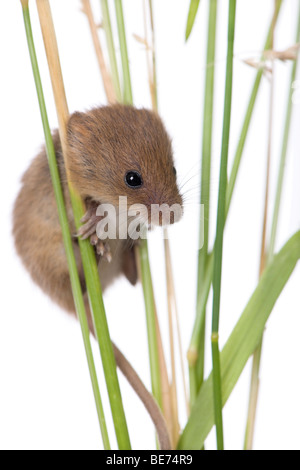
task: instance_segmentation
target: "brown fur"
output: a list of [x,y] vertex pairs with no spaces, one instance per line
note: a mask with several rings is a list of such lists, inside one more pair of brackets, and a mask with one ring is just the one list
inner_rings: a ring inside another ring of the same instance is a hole
[[[176,180],[173,170],[173,160],[170,139],[158,115],[153,112],[144,109],[138,110],[129,106],[116,105],[108,107],[96,108],[86,114],[80,113],[73,114],[69,122],[68,131],[69,143],[70,177],[83,198],[89,196],[102,202],[117,204],[119,196],[127,196],[129,205],[137,203],[141,203],[145,205],[166,203],[170,205],[177,203],[182,203],[177,187]],[[138,190],[132,190],[125,186],[124,181],[125,172],[136,169],[143,175],[144,186]]]
[[[127,196],[129,206],[136,203],[141,203],[145,205],[167,203],[182,203],[177,187],[176,178],[174,174],[170,140],[158,115],[145,109],[138,110],[129,106],[116,105],[92,109],[87,113],[74,113],[70,118],[68,125],[68,156],[70,179],[83,198],[117,205],[119,196]],[[65,253],[45,149],[43,149],[33,161],[22,180],[22,187],[15,204],[14,212],[13,231],[17,250],[34,281],[55,301],[68,311],[73,311],[74,307]],[[122,240],[110,241],[113,262],[108,263],[105,259],[101,260],[99,272],[104,290],[119,274],[124,273],[134,285],[137,274],[131,247]],[[75,226],[70,204],[66,181],[66,175],[58,132],[53,137],[72,232],[75,233]],[[125,172],[136,169],[143,177],[143,187],[136,189],[128,188],[124,181]],[[74,248],[80,274],[84,284],[78,245],[74,237]]]
[[[117,206],[120,196],[128,196],[128,206],[138,203],[143,204],[149,208],[151,204],[183,204],[178,190],[173,165],[173,160],[170,139],[158,115],[144,109],[138,110],[129,106],[116,105],[96,108],[86,113],[75,113],[69,118],[67,140],[69,173],[71,181],[86,202],[109,203]],[[59,305],[69,311],[75,311],[66,257],[45,149],[44,147],[33,161],[23,177],[21,189],[15,203],[13,218],[13,233],[17,251],[34,281]],[[104,258],[100,258],[99,272],[103,290],[118,276],[123,273],[134,285],[138,277],[132,245],[127,240],[110,240],[112,259],[111,264]],[[53,138],[71,231],[75,235],[75,226],[67,186],[66,175],[59,136],[56,130]],[[137,170],[142,176],[144,185],[140,188],[129,188],[124,182],[126,171]],[[73,245],[83,289],[85,289],[83,272],[77,240],[74,235]],[[124,364],[117,362],[122,371],[127,370]]]

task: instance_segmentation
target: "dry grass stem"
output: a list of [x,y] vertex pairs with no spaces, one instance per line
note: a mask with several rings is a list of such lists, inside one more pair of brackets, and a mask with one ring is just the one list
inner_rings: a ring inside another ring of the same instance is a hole
[[[190,410],[190,406],[188,396],[187,384],[185,375],[184,358],[180,329],[179,318],[177,304],[175,301],[174,307],[176,326],[178,341],[179,350],[180,364],[181,371],[182,377],[182,381],[184,393],[185,401],[186,412],[187,416],[189,416]],[[175,299],[175,295],[174,293],[174,297]]]
[[176,378],[175,355],[174,341],[173,326],[173,308],[174,304],[173,279],[171,266],[170,251],[168,239],[165,239],[164,242],[165,254],[166,270],[167,292],[168,300],[167,298],[168,310],[169,338],[170,344],[171,372],[171,391],[173,423],[172,435],[175,442],[177,443],[179,436],[178,409]]
[[[187,390],[187,386],[185,378],[184,359],[180,330],[178,311],[175,292],[175,287],[171,259],[169,241],[166,237],[164,241],[165,245],[165,251],[166,273],[167,284],[168,302],[169,323],[170,339],[171,354],[172,368],[172,385],[176,386],[175,363],[174,341],[173,336],[173,319],[175,319],[178,341],[180,361],[180,366],[181,370],[185,401],[187,417],[189,414],[189,403]],[[176,388],[175,389],[174,396],[178,397],[177,396]],[[176,410],[176,414],[178,415],[178,410]]]
[[283,61],[292,60],[290,61],[296,60],[299,48],[300,48],[300,44],[298,43],[297,43],[282,51],[269,50],[263,51],[263,55],[266,60],[275,60],[277,59]]
[[243,61],[245,64],[250,66],[258,70],[261,69],[263,69],[264,74],[271,74],[272,72],[272,68],[264,61],[259,60],[254,58],[250,58],[248,59],[244,59]]
[[149,44],[146,39],[134,33],[133,32],[133,36],[136,41],[144,46],[145,46],[146,50],[148,51],[152,50],[151,46]]
[[175,449],[176,447],[173,434],[173,422],[172,399],[171,388],[169,383],[168,374],[163,347],[158,318],[156,312],[156,323],[157,337],[159,360],[161,380],[162,400],[162,412],[166,422],[170,437],[172,445],[172,449]]
[[116,96],[113,85],[111,76],[107,68],[104,58],[100,41],[99,36],[97,31],[99,27],[95,22],[92,9],[91,7],[90,0],[82,0],[82,11],[87,17],[91,33],[95,51],[102,78],[105,91],[108,103],[112,104],[117,101]]
[[[42,0],[37,0],[37,6],[42,33],[48,62],[55,103],[57,111],[59,126],[59,131],[63,154],[66,155],[67,125],[69,114],[62,74],[61,65],[60,65],[58,49],[54,27],[49,2]],[[67,178],[69,175],[67,162],[66,162]]]
[[[266,267],[267,259],[267,244],[266,240],[267,234],[267,223],[268,217],[269,197],[270,173],[272,150],[273,111],[274,95],[274,64],[275,56],[270,58],[271,64],[269,106],[269,115],[268,138],[267,156],[266,175],[265,192],[264,205],[263,222],[260,257],[259,274],[260,279]],[[245,441],[245,448],[250,451],[253,447],[254,432],[259,388],[260,380],[259,376],[261,352],[262,350],[263,336],[261,341],[254,352],[253,357],[250,393],[248,412],[247,431]],[[275,13],[273,17],[271,36],[271,46],[273,49],[274,43]],[[274,3],[276,10],[276,0]]]
[[[148,80],[151,99],[152,107],[156,112],[158,107],[157,100],[156,80],[155,76],[156,74],[155,67],[155,56],[154,33],[154,28],[153,24],[152,11],[150,7],[151,38],[151,45],[149,44],[148,39],[147,16],[146,9],[147,11],[146,4],[146,0],[144,0],[143,5],[143,9],[144,27],[145,37],[142,41],[146,48],[146,58],[147,62]],[[135,35],[137,41],[139,37]],[[152,65],[151,62],[151,56],[152,58]]]
[[278,51],[271,49],[263,51],[262,56],[264,60],[262,60],[255,58],[244,59],[243,62],[248,65],[256,69],[263,69],[264,72],[269,78],[272,73],[273,68],[272,61],[279,60],[284,62],[289,60],[292,61],[296,60],[300,45],[299,43],[297,43],[282,51]]
[[[155,319],[156,325],[157,341],[159,361],[160,375],[161,379],[162,403],[162,413],[166,422],[167,427],[171,438],[173,448],[172,432],[173,426],[172,413],[171,398],[171,394],[166,363],[165,358],[160,330],[157,314],[156,305],[155,308]],[[138,245],[135,245],[135,255],[137,263],[138,278],[140,283],[142,282],[141,267],[140,251]],[[154,293],[153,296],[154,299]]]

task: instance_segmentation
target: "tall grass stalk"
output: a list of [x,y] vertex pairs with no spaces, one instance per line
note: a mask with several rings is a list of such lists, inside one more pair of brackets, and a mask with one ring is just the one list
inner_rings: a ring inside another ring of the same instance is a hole
[[165,260],[166,269],[167,291],[168,312],[169,334],[170,349],[171,365],[171,394],[172,416],[172,435],[174,444],[174,448],[176,446],[179,438],[179,434],[178,407],[177,391],[176,376],[175,353],[174,340],[174,328],[173,324],[174,308],[175,308],[174,301],[175,294],[174,289],[174,285],[173,281],[171,260],[170,247],[167,239],[164,240]]
[[[266,260],[266,246],[267,224],[268,214],[269,198],[270,170],[272,150],[273,111],[274,99],[274,75],[275,71],[274,66],[274,60],[273,58],[270,70],[271,70],[269,101],[269,114],[268,137],[267,153],[266,176],[265,190],[264,207],[262,232],[260,258],[259,273],[260,278],[265,268]],[[252,362],[252,369],[247,423],[245,437],[244,446],[246,450],[252,449],[253,443],[254,429],[256,414],[259,384],[259,374],[261,355],[262,351],[263,337],[254,352]],[[274,47],[274,32],[275,28],[274,15],[273,17],[273,23],[271,31],[271,41],[270,45],[271,51]],[[276,0],[274,0],[274,5],[276,8]]]
[[[159,327],[157,316],[155,310],[155,322],[157,334],[158,350],[161,382],[162,408],[163,413],[168,429],[171,433],[173,427],[172,422],[171,398],[167,370],[163,350]],[[90,28],[93,36],[93,31],[95,24],[89,0],[82,0],[84,13],[88,16]],[[148,410],[157,405],[152,396],[148,393],[147,403],[144,404]],[[101,66],[101,62],[98,59],[98,63],[103,82],[105,83],[107,76],[105,68]],[[96,56],[98,56],[98,38],[97,41],[93,40]],[[107,100],[110,103],[109,88],[104,86]],[[138,250],[135,250],[135,255],[138,260],[137,264],[140,265],[140,259]],[[139,270],[139,278],[141,278],[140,269]],[[110,23],[110,18],[108,15],[108,19]]]
[[[226,196],[226,217],[229,210],[232,197],[241,160],[243,153],[244,147],[250,124],[252,115],[258,92],[262,77],[264,72],[264,68],[262,67],[258,69],[252,90],[249,101],[240,136],[235,154],[233,163],[228,183],[228,186]],[[264,51],[270,49],[272,38],[272,31],[276,24],[278,17],[282,4],[282,0],[277,0],[274,12],[268,32],[264,47]]]
[[120,48],[122,65],[123,75],[123,102],[126,104],[133,104],[132,88],[131,84],[131,80],[129,66],[128,54],[126,36],[122,0],[115,0],[115,6],[117,22],[118,31]]
[[[172,423],[172,413],[171,406],[170,389],[168,377],[162,344],[160,334],[159,326],[157,317],[155,309],[155,321],[157,337],[158,351],[160,371],[161,383],[162,406],[162,410],[169,430],[172,431],[173,426]],[[93,29],[93,25],[94,21],[93,16],[91,9],[84,5],[84,11],[88,16],[93,18],[89,21],[91,31]],[[139,278],[141,278],[140,263],[139,251],[135,249],[135,255],[137,258],[137,262],[139,270]],[[98,61],[103,81],[105,83],[106,76],[105,71],[103,67],[102,68],[99,59]],[[97,41],[94,41],[94,47],[97,56],[98,54]],[[106,97],[109,102],[108,89],[109,88],[105,87]],[[109,12],[107,9],[107,20],[110,25],[110,19]],[[148,398],[149,402],[153,401],[152,395],[148,394]],[[86,0],[81,0],[85,3],[86,3]],[[152,293],[153,301],[154,303],[154,298]],[[145,406],[149,406],[148,402]],[[87,4],[89,1],[87,0]],[[155,404],[157,406],[156,401]]]
[[[177,310],[177,306],[172,266],[168,230],[165,226],[163,230],[164,244],[164,250],[166,277],[168,312],[169,338],[170,347],[171,369],[171,380],[169,385],[168,376],[161,375],[161,380],[165,380],[169,387],[168,399],[170,403],[166,406],[164,403],[163,409],[170,408],[171,414],[166,416],[171,434],[174,449],[175,448],[179,438],[178,404],[177,393],[177,383],[175,361],[175,354],[174,333],[173,320]],[[144,0],[143,5],[144,25],[146,50],[149,87],[152,105],[152,109],[158,113],[158,99],[157,86],[156,63],[155,36],[155,32],[152,0],[148,0],[148,7],[151,32],[151,43],[148,45],[147,24],[147,13],[146,0]],[[184,374],[182,374],[183,378],[183,386],[185,390]],[[179,345],[180,343],[180,332],[179,334]]]
[[[265,203],[265,208],[262,247],[262,253],[260,267],[260,276],[264,269],[273,259],[281,199],[288,142],[291,119],[292,111],[292,96],[293,90],[292,85],[296,78],[297,62],[297,58],[293,63],[290,80],[284,130],[282,144],[280,162],[277,181],[277,186],[275,196],[275,201],[273,213],[270,239],[267,247],[266,238],[267,202],[267,197]],[[250,390],[247,421],[244,444],[244,448],[248,450],[252,449],[253,443],[257,405],[259,386],[259,375],[263,340],[262,336],[260,343],[255,351],[253,355]],[[271,82],[270,101],[270,131],[272,127],[272,108],[274,79],[272,74]],[[300,42],[300,7],[297,21],[296,44]],[[269,154],[268,156],[267,180],[266,191],[267,196],[268,190]],[[271,136],[269,132],[269,152],[270,154]],[[272,64],[272,69],[274,73],[274,67]]]
[[156,326],[155,305],[152,281],[149,262],[147,240],[142,240],[139,250],[140,260],[141,277],[146,311],[146,317],[148,337],[148,343],[150,367],[151,377],[152,393],[161,409],[162,407],[162,395],[160,371],[160,365],[158,347],[158,342]]
[[155,31],[154,24],[153,5],[152,0],[149,0],[150,21],[152,38],[152,91],[151,95],[152,99],[152,105],[153,109],[157,110],[158,108],[158,103],[157,82],[156,64],[155,43]]
[[118,67],[113,36],[109,10],[108,0],[101,0],[101,5],[103,26],[105,33],[110,65],[111,73],[115,92],[117,99],[117,101],[122,102],[122,96],[120,82]]
[[[293,83],[295,82],[298,63],[298,54],[296,59],[293,64],[290,78],[286,112],[284,130],[281,151],[280,163],[279,167],[276,191],[275,196],[275,200],[272,219],[271,230],[268,252],[268,263],[271,262],[275,251],[275,246],[278,224],[282,193],[282,190],[284,178],[284,173],[286,161],[286,157],[289,139],[290,127],[292,114],[293,96]],[[300,5],[299,7],[298,20],[295,44],[300,43]]]
[[156,313],[156,327],[157,335],[158,351],[160,367],[161,388],[162,402],[162,408],[161,408],[168,430],[171,447],[173,449],[175,445],[175,441],[173,438],[173,413],[172,408],[171,389],[169,381],[167,364],[166,363],[164,352],[162,339],[159,326],[157,312]]
[[[229,178],[226,193],[226,220],[229,211],[233,193],[239,169],[243,154],[243,152],[253,113],[254,108],[263,74],[263,70],[261,67],[257,72],[251,92],[248,104],[244,118],[234,157],[234,161],[232,167]],[[204,314],[200,314],[196,316],[189,347],[188,354],[189,366],[191,367],[196,363],[201,340],[201,332],[203,328]],[[207,301],[212,280],[213,267],[214,249],[213,249],[209,256],[204,280],[202,286],[201,295],[198,299],[199,304],[197,310],[199,312],[203,312],[206,306]],[[271,30],[273,22],[273,17],[268,32],[264,47],[264,50],[268,50],[270,46],[271,34]],[[276,6],[274,21],[277,22],[278,17],[283,0],[279,0]]]
[[[163,407],[166,420],[167,420],[172,438],[173,448],[176,448],[180,432],[179,420],[176,367],[175,352],[174,329],[174,319],[176,324],[182,379],[187,415],[189,414],[189,404],[184,369],[184,361],[179,323],[175,288],[172,265],[169,239],[167,226],[163,228],[164,245],[164,251],[166,278],[168,314],[169,336],[171,367],[171,376],[170,385],[167,373],[161,375],[162,380],[168,385],[168,393],[163,395]],[[158,94],[157,85],[156,62],[155,33],[153,9],[152,0],[144,0],[143,7],[146,51],[147,59],[148,78],[152,107],[155,112],[158,112]],[[151,41],[148,45],[147,24],[147,2],[148,4],[149,16],[151,32]],[[167,399],[169,403],[166,403]]]
[[214,403],[217,443],[218,450],[222,450],[224,445],[223,440],[222,401],[222,387],[220,365],[219,340],[219,323],[222,269],[223,239],[225,220],[225,201],[227,182],[227,169],[228,153],[230,130],[231,108],[232,85],[233,75],[233,58],[236,8],[236,0],[230,0],[229,5],[228,30],[228,42],[226,72],[225,94],[222,143],[220,170],[216,236],[213,276],[213,297],[212,330],[211,338],[212,348],[213,378]]
[[82,6],[83,11],[87,17],[90,29],[98,63],[100,69],[103,82],[104,89],[107,97],[108,102],[112,104],[112,103],[116,102],[116,95],[115,91],[110,74],[107,68],[104,58],[100,41],[98,33],[98,29],[95,22],[90,0],[81,0]]
[[176,409],[174,409],[174,416],[175,426],[179,432],[178,423],[178,409],[176,385],[173,384],[176,382],[175,363],[175,352],[173,334],[173,319],[175,320],[178,340],[178,346],[183,389],[185,401],[186,412],[187,416],[189,415],[190,405],[188,397],[187,386],[185,378],[183,358],[184,359],[180,330],[179,317],[177,305],[175,287],[169,241],[165,238],[164,242],[165,256],[168,301],[170,341],[170,349],[172,365],[172,384],[173,385],[175,389],[172,393],[176,398]]
[[[142,239],[139,248],[139,256],[141,279],[144,297],[146,316],[148,340],[150,366],[152,390],[153,395],[162,410],[162,394],[161,361],[159,352],[158,335],[158,323],[156,317],[156,311],[152,280],[150,267],[148,247],[148,243],[147,239]],[[124,20],[123,9],[121,0],[115,0],[115,7],[118,29],[123,75],[123,84],[124,88],[123,95],[123,104],[133,105],[133,98],[130,71],[127,45]]]
[[[120,449],[131,449],[130,442],[117,374],[115,361],[106,318],[97,264],[94,250],[88,240],[79,240],[79,244],[89,300],[95,331],[99,346],[112,414],[118,445]],[[60,135],[66,170],[71,201],[76,228],[79,229],[81,220],[85,212],[83,203],[78,193],[68,178],[68,165],[66,149],[66,135],[68,115],[68,108],[66,100],[53,22],[50,7],[48,0],[37,0],[37,4],[40,21],[52,84],[59,124]]]
[[110,445],[98,382],[89,335],[89,329],[85,310],[85,306],[73,248],[72,242],[60,179],[52,137],[47,114],[43,91],[35,49],[31,26],[30,15],[28,5],[28,1],[22,1],[23,14],[29,51],[35,83],[39,104],[44,132],[49,165],[55,197],[57,205],[59,218],[61,226],[64,245],[68,264],[73,295],[77,316],[80,323],[87,360],[91,379],[94,396],[102,437],[104,447],[106,450],[110,449]]
[[[300,230],[287,241],[287,242],[264,271],[258,284],[225,345],[221,353],[222,393],[222,404],[225,405],[247,362],[259,342],[267,321],[279,296],[292,273],[300,257]],[[211,373],[203,383],[192,409],[188,422],[183,431],[178,445],[178,449],[200,449],[203,444],[215,421],[214,414],[212,387],[213,378]]]
[[188,15],[187,25],[186,26],[185,38],[187,41],[191,33],[195,20],[199,6],[200,2],[200,0],[191,0],[190,3]]
[[[193,403],[203,381],[204,369],[205,327],[205,318],[206,308],[201,305],[201,300],[207,266],[208,256],[209,225],[210,205],[210,186],[211,158],[213,115],[214,91],[214,71],[216,32],[217,10],[217,0],[211,0],[209,3],[209,9],[208,30],[206,60],[206,71],[204,97],[203,126],[202,135],[202,156],[201,179],[201,194],[200,199],[201,209],[200,224],[204,224],[203,235],[201,226],[199,230],[198,274],[197,283],[197,294],[196,317],[203,317],[201,322],[200,341],[200,348],[198,351],[197,363],[189,368],[190,380],[190,396],[191,404]],[[204,207],[204,212],[202,215],[202,207]]]

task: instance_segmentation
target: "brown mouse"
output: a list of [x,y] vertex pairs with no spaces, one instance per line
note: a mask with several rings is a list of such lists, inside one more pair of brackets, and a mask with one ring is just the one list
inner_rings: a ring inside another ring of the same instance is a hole
[[[116,208],[118,221],[120,216],[119,206],[119,196],[126,196],[128,207],[137,204],[147,208],[147,215],[142,224],[152,224],[151,205],[155,204],[182,205],[182,199],[177,185],[170,139],[159,116],[155,112],[122,105],[114,105],[95,108],[85,113],[75,113],[69,117],[67,133],[67,157],[70,180],[86,204],[87,210],[79,235],[85,238],[89,237],[97,252],[99,263],[99,274],[103,291],[120,275],[124,274],[133,285],[137,282],[137,270],[134,253],[134,242],[130,237],[102,240],[98,237],[97,224],[103,217],[96,215],[96,208],[104,204],[109,204]],[[23,177],[21,190],[16,200],[13,215],[13,232],[17,251],[34,281],[57,303],[69,312],[75,312],[68,268],[45,148],[33,160]],[[159,411],[149,404],[148,392],[120,351],[113,345],[117,364],[133,386],[148,409],[157,427],[161,448],[171,448],[163,429]],[[55,131],[53,138],[71,231],[74,235],[73,246],[83,290],[85,286],[75,225],[71,208],[64,164],[58,132]],[[93,327],[87,301],[86,302],[90,328],[93,332]],[[170,223],[177,221],[180,217],[172,215]],[[126,214],[128,222],[133,219]],[[163,223],[160,216],[158,223]]]

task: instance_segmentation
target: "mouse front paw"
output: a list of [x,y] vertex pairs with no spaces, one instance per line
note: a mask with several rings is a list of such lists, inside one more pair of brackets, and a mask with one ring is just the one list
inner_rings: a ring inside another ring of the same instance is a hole
[[84,240],[89,238],[91,245],[95,246],[96,251],[98,255],[110,262],[112,258],[110,248],[108,243],[98,238],[96,231],[97,225],[103,218],[103,216],[97,216],[96,214],[99,204],[94,201],[87,202],[88,208],[86,213],[80,221],[84,224],[78,229],[77,236]]
[[103,217],[101,216],[97,216],[96,213],[98,206],[99,205],[95,202],[93,201],[88,204],[88,208],[87,211],[81,220],[82,225],[79,229],[77,233],[77,236],[84,240],[88,238],[92,235],[96,233],[96,229],[98,222],[100,222]]

